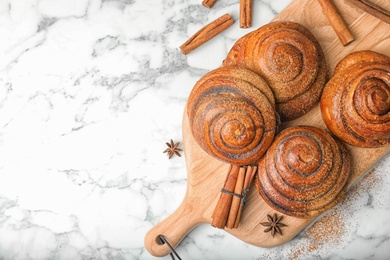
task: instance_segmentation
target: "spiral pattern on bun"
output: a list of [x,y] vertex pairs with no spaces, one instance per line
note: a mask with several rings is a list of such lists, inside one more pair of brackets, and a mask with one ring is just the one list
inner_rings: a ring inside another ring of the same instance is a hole
[[229,66],[243,66],[254,71],[263,77],[267,82],[274,93],[276,101],[276,107],[282,121],[288,121],[300,117],[312,108],[319,100],[325,83],[326,71],[326,65],[324,55],[320,45],[314,36],[303,26],[297,23],[291,22],[274,22],[263,26],[239,39],[232,48],[223,64]]
[[265,152],[273,140],[279,120],[275,108],[275,103],[273,93],[264,80],[257,74],[247,69],[235,67],[223,67],[214,70],[206,74],[197,82],[189,96],[187,107],[187,111],[191,130],[194,137],[198,144],[209,154],[223,161],[235,164],[242,165],[251,164],[260,158]]
[[261,159],[259,163],[258,174],[256,181],[256,185],[260,194],[267,204],[276,210],[288,215],[300,218],[314,217],[329,209],[334,206],[345,192],[350,173],[350,158],[347,150],[341,143],[334,140],[329,133],[321,129],[310,126],[298,126],[288,128],[279,133],[265,155]]
[[333,76],[324,89],[323,95],[321,98],[321,110],[324,121],[331,132],[345,142],[355,146],[364,147],[378,147],[390,143],[390,57],[371,51],[360,51],[349,54],[338,63]]

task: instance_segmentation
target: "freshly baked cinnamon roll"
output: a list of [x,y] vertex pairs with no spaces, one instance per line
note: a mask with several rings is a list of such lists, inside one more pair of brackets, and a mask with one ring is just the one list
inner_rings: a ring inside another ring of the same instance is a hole
[[326,63],[322,49],[315,37],[311,34],[309,30],[302,25],[292,22],[273,22],[263,26],[239,39],[233,46],[223,64],[226,66],[240,66],[248,68],[257,73],[265,79],[275,95],[276,103],[276,108],[283,122],[295,119],[301,116],[311,109],[319,100],[325,83],[326,73]]
[[390,140],[390,57],[371,51],[358,51],[348,55],[339,62],[335,69],[334,75],[326,85],[320,103],[322,115],[323,119],[330,131],[343,141],[352,145],[362,147],[377,147],[389,144]]
[[279,133],[265,155],[260,159],[258,170],[258,176],[256,180],[256,185],[260,194],[266,203],[276,210],[290,216],[301,218],[314,217],[334,206],[345,192],[350,173],[350,157],[348,152],[342,143],[335,140],[330,134],[323,130],[312,126],[299,126],[288,128]]
[[273,93],[264,80],[257,74],[247,69],[234,67],[221,67],[210,72],[205,75],[197,82],[189,96],[187,107],[187,111],[191,130],[194,138],[203,150],[215,157],[226,162],[241,165],[251,164],[260,158],[265,152],[273,140],[279,120],[275,108],[275,103]]

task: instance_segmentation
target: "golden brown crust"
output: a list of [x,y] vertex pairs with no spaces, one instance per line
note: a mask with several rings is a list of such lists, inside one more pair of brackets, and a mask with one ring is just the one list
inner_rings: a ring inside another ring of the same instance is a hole
[[359,51],[348,55],[340,61],[336,67],[334,75],[326,85],[321,100],[321,110],[323,119],[329,130],[343,141],[352,145],[362,147],[377,147],[390,144],[390,57],[371,51]]
[[275,134],[278,123],[278,116],[275,110],[275,103],[273,95],[266,82],[257,74],[247,69],[236,67],[223,67],[214,70],[203,76],[196,84],[190,94],[187,105],[187,111],[191,130],[194,137],[197,142],[206,152],[215,157],[226,162],[242,165],[250,164],[256,161],[261,157],[272,142]]
[[256,185],[260,194],[266,203],[276,210],[288,215],[300,218],[307,218],[316,216],[336,205],[346,190],[348,181],[350,174],[350,158],[348,152],[342,143],[333,139],[330,134],[325,131],[315,127],[309,126],[299,126],[287,128],[277,135],[273,143],[268,150],[265,156],[260,160],[258,170],[258,176],[256,180]]
[[229,53],[223,64],[230,66],[242,66],[251,69],[263,77],[267,82],[273,91],[276,99],[276,106],[282,121],[287,121],[292,120],[301,116],[312,108],[319,101],[326,78],[326,65],[324,55],[320,45],[314,36],[303,26],[297,23],[291,22],[272,22],[246,35],[237,41]]

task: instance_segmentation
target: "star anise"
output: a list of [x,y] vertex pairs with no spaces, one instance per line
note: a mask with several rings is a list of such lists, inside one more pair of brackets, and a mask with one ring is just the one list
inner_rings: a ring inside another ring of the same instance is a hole
[[278,217],[276,213],[275,212],[271,218],[271,215],[267,214],[267,218],[269,222],[265,222],[259,223],[262,225],[268,227],[263,231],[266,232],[270,232],[271,230],[271,235],[274,237],[276,233],[278,233],[282,236],[283,234],[281,228],[287,226],[287,225],[280,222],[283,218],[283,215],[282,215]]
[[163,151],[163,153],[167,153],[169,159],[171,159],[171,158],[174,154],[178,156],[178,157],[182,157],[181,156],[179,152],[179,151],[183,151],[182,150],[178,148],[180,142],[174,143],[172,139],[171,138],[170,143],[166,142],[166,144],[168,147],[167,149]]

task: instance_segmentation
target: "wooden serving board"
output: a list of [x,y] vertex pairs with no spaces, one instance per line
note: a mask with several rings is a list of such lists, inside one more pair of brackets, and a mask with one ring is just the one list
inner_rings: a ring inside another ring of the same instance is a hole
[[[154,227],[145,236],[145,247],[154,256],[166,256],[170,251],[169,246],[159,243],[158,235],[164,235],[172,246],[176,247],[180,242],[193,228],[202,223],[211,223],[211,216],[216,204],[228,170],[229,165],[213,158],[204,152],[197,144],[193,138],[189,128],[186,112],[184,112],[183,121],[183,144],[186,161],[188,178],[187,183],[187,191],[182,203],[176,211],[166,219]],[[341,58],[353,51],[368,49],[390,56],[390,25],[383,22],[355,8],[348,5],[342,0],[333,0],[349,27],[356,40],[348,46],[343,47],[322,12],[317,0],[295,0],[273,20],[293,21],[303,24],[316,36],[324,51],[330,76],[333,74],[333,70]],[[290,240],[311,222],[314,218],[306,219],[300,219],[288,216],[284,216],[283,223],[289,225],[283,229],[285,235],[272,237],[269,233],[263,233],[264,227],[259,223],[266,221],[266,215],[276,212],[264,202],[253,184],[248,197],[247,204],[244,209],[240,224],[238,229],[224,229],[229,233],[250,244],[262,247],[273,247],[284,243]],[[390,150],[389,146],[372,149],[354,147],[347,145],[352,159],[352,177],[349,185],[351,186],[373,167],[375,163],[385,156]],[[312,125],[325,129],[326,127],[321,116],[319,104],[314,109],[299,119],[283,124],[282,128],[295,125]],[[390,0],[379,0],[375,2],[390,11]]]

